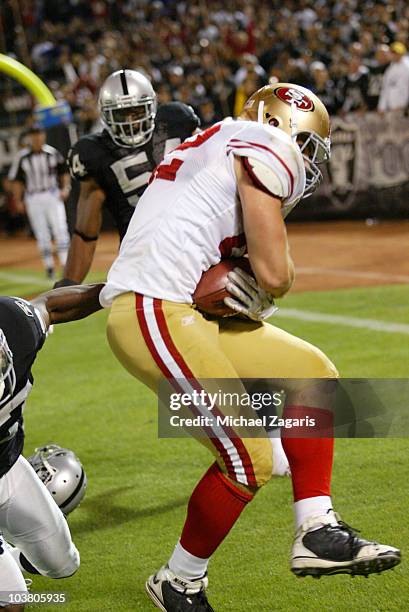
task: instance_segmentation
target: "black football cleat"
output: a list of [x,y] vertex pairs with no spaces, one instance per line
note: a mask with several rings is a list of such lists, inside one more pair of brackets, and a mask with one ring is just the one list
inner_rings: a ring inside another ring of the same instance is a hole
[[152,600],[156,607],[165,612],[215,612],[207,600],[205,593],[208,583],[207,576],[192,581],[175,574],[165,565],[154,575],[150,576],[145,585],[147,593]]
[[324,575],[345,574],[367,576],[373,573],[378,573],[392,568],[401,562],[401,551],[394,547],[365,540],[357,536],[356,531],[340,520],[338,515],[331,510],[325,515],[308,519],[297,531],[293,545],[291,563],[291,571],[298,576],[312,576],[318,578]]
[[50,267],[49,266],[46,270],[46,277],[50,280],[54,280],[55,278],[55,272],[54,268]]

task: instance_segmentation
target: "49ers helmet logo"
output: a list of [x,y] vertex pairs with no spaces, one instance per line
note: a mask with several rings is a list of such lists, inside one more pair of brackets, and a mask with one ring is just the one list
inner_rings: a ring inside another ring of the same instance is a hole
[[314,111],[314,104],[312,100],[306,95],[301,91],[297,89],[288,87],[279,87],[274,92],[277,97],[282,101],[288,104],[295,103],[298,109],[302,111]]

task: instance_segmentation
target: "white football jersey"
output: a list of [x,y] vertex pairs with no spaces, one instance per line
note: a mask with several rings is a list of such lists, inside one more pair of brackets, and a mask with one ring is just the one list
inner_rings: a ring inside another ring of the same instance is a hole
[[254,122],[229,120],[218,124],[188,139],[165,157],[156,170],[149,186],[138,203],[121,246],[119,254],[109,271],[107,283],[100,295],[101,304],[108,308],[117,295],[131,291],[151,297],[182,303],[192,303],[192,295],[203,272],[226,257],[243,255],[246,249],[241,206],[237,191],[237,181],[234,169],[234,156],[242,156],[263,164],[274,173],[274,180],[283,202],[283,211],[292,208],[302,196],[305,188],[305,172],[303,159],[299,148],[286,133],[279,129]]

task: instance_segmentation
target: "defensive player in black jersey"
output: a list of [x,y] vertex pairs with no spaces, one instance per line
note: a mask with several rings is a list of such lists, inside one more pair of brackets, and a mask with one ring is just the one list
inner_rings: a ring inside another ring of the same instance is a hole
[[68,161],[72,177],[81,181],[75,227],[64,272],[64,279],[54,286],[62,286],[82,282],[90,268],[102,222],[103,207],[107,208],[112,215],[121,241],[126,231],[135,206],[146,188],[152,172],[167,153],[196,131],[201,122],[191,107],[179,102],[173,102],[156,107],[156,95],[148,79],[139,72],[131,70],[118,70],[109,76],[101,87],[98,104],[105,128],[102,132],[81,137],[68,154]]
[[102,285],[85,285],[76,287],[68,287],[50,291],[29,302],[16,297],[0,297],[0,531],[6,540],[17,547],[11,552],[0,537],[0,609],[17,611],[24,608],[11,605],[6,592],[27,590],[19,565],[28,571],[55,578],[71,576],[79,568],[79,554],[73,542],[64,516],[47,489],[21,454],[24,442],[23,415],[24,406],[33,384],[31,368],[46,338],[48,327],[52,324],[66,322],[85,317],[101,308],[98,298]]

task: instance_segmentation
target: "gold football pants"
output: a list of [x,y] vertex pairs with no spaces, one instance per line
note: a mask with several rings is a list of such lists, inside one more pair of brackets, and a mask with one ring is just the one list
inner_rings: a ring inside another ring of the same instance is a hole
[[[228,392],[246,393],[240,378],[333,378],[337,376],[337,371],[329,359],[316,347],[268,323],[255,323],[235,318],[208,320],[190,305],[165,301],[127,292],[114,300],[109,317],[107,334],[110,345],[117,358],[130,373],[157,393],[159,381],[162,377],[195,381],[194,386],[213,393],[219,390],[216,379],[230,379]],[[227,428],[223,435],[203,439],[203,443],[212,450],[221,469],[232,480],[251,489],[260,487],[270,479],[272,474],[272,452],[270,440],[266,437],[242,438]]]

